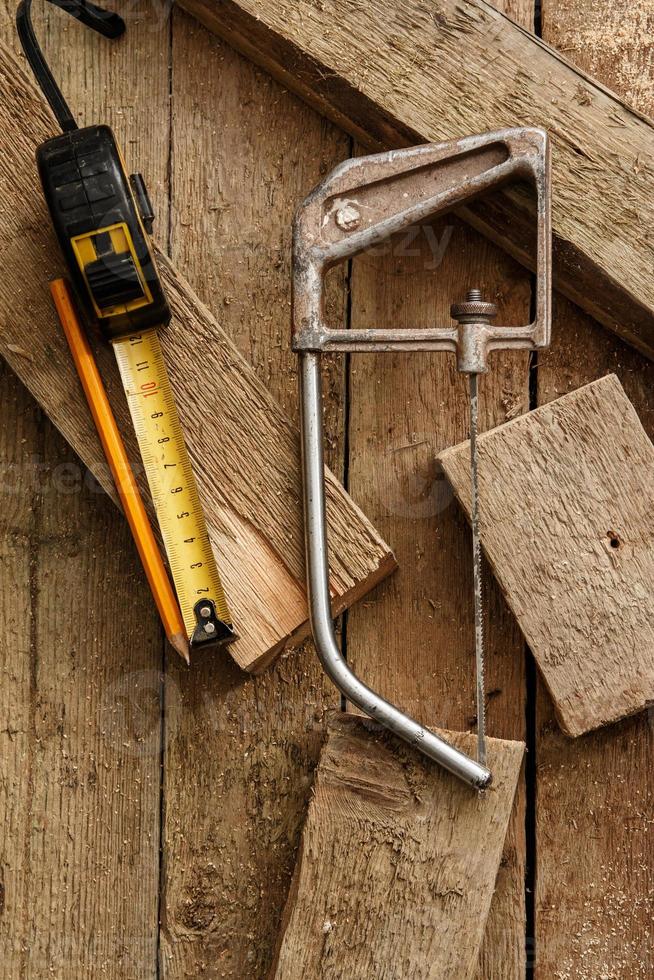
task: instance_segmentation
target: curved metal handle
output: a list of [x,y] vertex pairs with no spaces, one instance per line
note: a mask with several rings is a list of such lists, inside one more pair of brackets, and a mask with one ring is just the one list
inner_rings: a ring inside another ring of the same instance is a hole
[[301,414],[301,428],[306,555],[310,621],[317,652],[324,670],[344,696],[368,715],[471,786],[480,790],[489,786],[492,778],[490,771],[405,714],[358,679],[341,654],[334,633],[330,602],[324,473],[321,376],[319,354],[304,351],[300,356]]

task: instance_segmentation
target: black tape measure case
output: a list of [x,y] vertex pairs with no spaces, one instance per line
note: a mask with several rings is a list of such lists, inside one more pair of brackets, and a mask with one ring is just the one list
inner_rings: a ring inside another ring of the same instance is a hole
[[96,125],[64,133],[42,144],[37,151],[37,164],[53,223],[80,301],[88,317],[99,324],[107,338],[112,339],[168,324],[171,314],[154,262],[148,236],[154,216],[144,184],[139,173],[128,177],[112,131],[107,125]]

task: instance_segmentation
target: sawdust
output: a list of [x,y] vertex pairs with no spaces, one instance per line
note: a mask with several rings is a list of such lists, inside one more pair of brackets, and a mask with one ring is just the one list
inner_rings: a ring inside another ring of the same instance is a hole
[[[543,6],[543,35],[578,66],[618,93],[634,108],[648,115],[654,115],[654,6],[650,0],[634,0],[629,4],[612,0],[559,0]],[[559,24],[566,24],[562,30]]]
[[632,980],[645,980],[651,976],[651,964],[645,947],[649,945],[650,930],[643,928],[643,922],[651,921],[654,914],[654,892],[650,869],[646,863],[631,868],[631,888],[628,895],[619,885],[624,866],[617,862],[601,866],[597,883],[591,883],[590,890],[597,893],[598,901],[588,898],[583,902],[586,915],[580,927],[570,940],[570,952],[555,975],[556,980],[618,980],[628,977]]

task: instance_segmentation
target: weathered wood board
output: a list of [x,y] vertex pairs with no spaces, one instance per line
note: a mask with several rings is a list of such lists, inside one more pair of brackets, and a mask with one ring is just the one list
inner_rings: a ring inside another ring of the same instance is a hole
[[[229,648],[238,665],[250,671],[262,670],[293,636],[300,637],[307,629],[298,434],[209,312],[170,263],[160,255],[163,278],[175,316],[161,337],[212,539],[240,639]],[[0,89],[7,94],[0,105],[0,198],[4,203],[0,248],[3,276],[0,288],[0,351],[107,491],[116,494],[49,297],[47,280],[61,271],[61,263],[36,176],[33,158],[35,146],[55,132],[49,113],[35,87],[9,50],[0,46]],[[391,552],[330,473],[326,480],[331,538],[331,570],[335,612],[341,611],[395,568]],[[132,432],[111,348],[98,341],[96,355],[123,433]],[[132,437],[128,444],[137,468],[138,456]]]
[[[190,672],[169,650],[166,674],[166,739],[162,792],[167,807],[161,854],[161,980],[263,980],[269,969],[324,734],[326,709],[339,705],[339,694],[323,672],[311,641],[281,656],[260,676],[245,675],[225,656],[199,658]],[[297,359],[290,351],[288,321],[290,306],[290,241],[293,210],[324,174],[349,154],[349,138],[179,9],[172,9],[173,143],[171,258],[205,302],[219,312],[221,324],[291,419],[298,420]],[[343,472],[345,434],[341,417],[345,400],[343,358],[333,361],[325,378],[325,439],[328,464],[337,475]],[[341,322],[346,300],[343,278],[337,276],[327,297],[334,322]]]
[[[574,737],[642,710],[654,702],[654,519],[650,502],[654,494],[654,448],[616,376],[605,377],[479,437],[479,459],[482,547],[537,661],[564,731]],[[469,442],[445,451],[438,457],[468,516],[470,511]]]
[[[540,683],[533,751],[537,768],[537,798],[535,808],[535,844],[538,864],[535,891],[536,980],[597,980],[601,977],[648,980],[654,976],[652,867],[654,863],[652,752],[653,718],[651,710],[578,740],[564,738],[555,721],[551,701]],[[654,68],[651,39],[654,28],[654,6],[647,0],[542,0],[543,36],[644,113],[654,117]],[[610,372],[617,373],[649,436],[654,440],[654,367],[566,302],[560,299],[554,303],[553,347],[539,357],[536,388],[540,405]]]
[[[0,367],[1,449],[3,509],[0,524],[0,570],[3,602],[0,611],[0,756],[0,979],[105,975],[115,979],[151,980],[156,963],[159,877],[159,674],[161,634],[147,591],[138,587],[138,559],[130,554],[129,530],[113,507],[87,484],[74,489],[80,469],[69,449],[4,363]],[[112,546],[127,551],[125,560],[102,562]]]
[[[651,238],[641,230],[654,225],[650,156],[654,132],[651,122],[483,0],[438,0],[437,4],[411,0],[333,0],[317,3],[312,0],[180,0],[191,13],[365,143],[378,149],[444,139],[510,126],[539,124],[549,131],[553,145],[553,222],[555,275],[561,291],[648,356],[654,357],[654,282],[651,276],[654,248]],[[508,192],[493,202],[465,210],[472,222],[527,265],[531,264],[533,210],[525,193]]]
[[[0,979],[101,977],[105,980],[151,980],[157,974],[159,885],[162,630],[125,521],[4,362],[0,366],[0,820]],[[35,30],[80,119],[109,118],[123,135],[125,122],[140,138],[137,156],[150,149],[152,163],[151,192],[155,208],[165,221],[167,202],[166,169],[168,71],[156,54],[167,36],[166,23],[153,24],[146,37],[129,36],[113,50],[112,84],[108,87],[107,43],[49,5],[34,3]],[[0,37],[18,48],[14,22],[16,3],[0,1]],[[145,16],[148,0],[140,0],[130,9],[133,16]],[[5,225],[10,202],[5,196],[0,202],[0,227]],[[64,69],[75,65],[76,91]],[[59,23],[71,22],[70,35],[57,33]],[[149,100],[135,98],[140,85],[147,88]],[[28,280],[25,268],[15,286]],[[132,69],[140,58],[140,76]]]
[[[482,797],[366,719],[342,714],[334,717],[320,760],[284,919],[272,980],[302,980],[332,977],[427,980],[450,977],[463,980],[474,977],[524,751],[523,743],[490,739],[489,764],[494,774],[493,787]],[[448,732],[443,735],[466,752],[474,752],[475,736]]]

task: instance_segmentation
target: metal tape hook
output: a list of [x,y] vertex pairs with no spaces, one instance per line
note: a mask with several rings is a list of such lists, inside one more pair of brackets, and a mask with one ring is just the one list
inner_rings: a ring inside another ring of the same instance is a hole
[[[308,600],[313,635],[321,665],[343,695],[360,709],[471,786],[480,790],[490,786],[491,771],[424,727],[363,683],[344,659],[336,642],[331,613],[325,494],[320,356],[327,351],[449,351],[456,354],[458,369],[475,377],[486,370],[488,352],[500,348],[540,349],[550,344],[551,240],[548,136],[541,129],[519,128],[349,160],[334,169],[300,206],[294,224],[293,263],[293,348],[299,355],[302,454]],[[536,313],[532,323],[519,327],[494,326],[482,303],[459,312],[457,326],[422,329],[331,329],[325,321],[324,278],[329,268],[379,244],[401,230],[464,203],[490,189],[519,179],[535,185],[537,201],[536,252]]]

